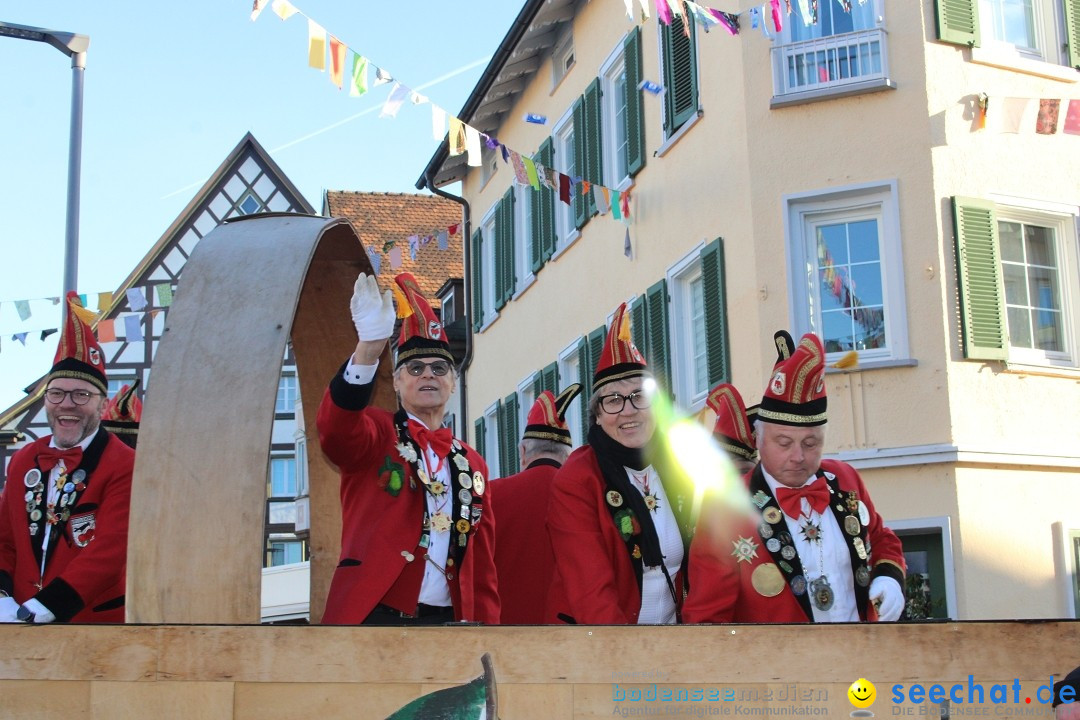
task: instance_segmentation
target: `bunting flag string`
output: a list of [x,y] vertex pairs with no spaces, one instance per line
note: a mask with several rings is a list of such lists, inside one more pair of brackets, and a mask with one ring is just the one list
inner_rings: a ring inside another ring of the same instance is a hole
[[1057,135],[1061,134],[1080,135],[1080,98],[1041,98],[989,96],[983,93],[977,96],[975,130],[994,130],[1000,133],[1019,134],[1029,132],[1042,135]]
[[[141,287],[127,289],[124,296],[132,312],[123,312],[116,318],[103,318],[103,314],[113,308],[114,292],[103,292],[79,295],[82,305],[76,311],[85,322],[95,328],[99,342],[113,342],[117,340],[115,326],[118,321],[126,328],[135,328],[134,322],[128,317],[136,317],[139,329],[144,322],[155,317],[173,304],[174,291],[171,283],[151,283],[146,286],[157,301],[155,308],[151,306]],[[47,297],[15,300],[0,301],[0,321],[5,316],[4,307],[10,305],[18,317],[18,322],[24,325],[13,332],[7,331],[0,332],[0,336],[7,337],[25,347],[28,337],[39,336],[42,342],[59,330],[55,325],[48,326],[24,327],[34,316],[33,311],[36,306],[47,304],[50,309],[60,305],[61,297]],[[124,333],[127,341],[141,341],[143,337],[141,329],[136,339],[135,333]],[[97,311],[89,309],[89,300],[96,298]]]
[[[499,151],[504,163],[512,164],[517,182],[538,190],[542,187],[552,188],[563,203],[570,204],[575,191],[586,196],[594,184],[536,163],[533,159],[508,147],[493,137],[474,128],[405,85],[384,68],[376,65],[328,31],[320,24],[287,0],[274,0],[272,7],[275,13],[284,20],[294,15],[300,15],[308,20],[308,60],[311,67],[324,71],[326,67],[327,37],[331,54],[336,54],[331,63],[331,80],[340,88],[336,78],[337,68],[347,66],[345,61],[338,62],[337,58],[345,58],[350,51],[354,55],[350,95],[360,97],[368,91],[367,77],[369,66],[375,69],[374,86],[394,82],[393,86],[381,109],[380,117],[395,118],[405,100],[409,99],[414,105],[431,104],[433,138],[441,142],[446,135],[450,156],[466,155],[469,167],[482,166],[482,146]],[[709,25],[723,25],[731,34],[738,34],[738,16],[689,3],[695,7],[694,16]],[[630,194],[596,185],[604,198],[619,197],[622,203],[617,219],[628,225],[633,219],[629,211]],[[687,23],[686,14],[681,12],[682,0],[655,0],[657,11],[679,16]],[[260,0],[256,0],[251,15],[253,22],[259,16]],[[639,0],[643,16],[648,17],[648,0]],[[389,257],[392,267],[400,266],[400,247],[398,255]],[[387,243],[382,250],[385,255],[394,249],[394,243]],[[415,255],[415,247],[410,246],[410,255]]]

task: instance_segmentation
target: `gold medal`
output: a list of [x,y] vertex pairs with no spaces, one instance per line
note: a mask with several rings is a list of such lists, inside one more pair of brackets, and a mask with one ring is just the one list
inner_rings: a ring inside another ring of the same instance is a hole
[[762,515],[765,521],[770,524],[776,524],[780,522],[783,516],[779,508],[771,506],[764,509]]
[[470,523],[466,519],[462,519],[457,521],[455,528],[458,533],[467,533],[470,528]]
[[855,537],[852,541],[853,546],[857,554],[860,559],[865,561],[867,558],[867,553],[865,547],[861,538]]
[[751,581],[754,588],[759,594],[765,597],[773,597],[781,593],[786,585],[784,578],[780,571],[774,563],[767,563],[758,566],[753,572],[751,577]]
[[858,536],[861,530],[861,526],[858,519],[853,515],[847,515],[844,519],[844,528],[847,533],[852,536]]
[[451,518],[445,513],[439,510],[432,518],[431,525],[434,532],[445,532],[449,530],[451,526]]

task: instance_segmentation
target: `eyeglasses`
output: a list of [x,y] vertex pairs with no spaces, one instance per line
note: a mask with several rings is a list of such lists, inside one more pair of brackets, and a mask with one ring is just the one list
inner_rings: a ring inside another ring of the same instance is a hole
[[601,397],[600,402],[600,406],[605,413],[612,414],[617,414],[623,411],[626,401],[630,401],[631,405],[635,408],[640,410],[647,409],[651,406],[651,394],[642,390],[637,390],[625,396],[619,393],[612,393]]
[[50,388],[45,391],[45,399],[52,404],[57,405],[63,402],[66,396],[70,396],[72,402],[77,405],[86,405],[92,397],[101,395],[102,394],[83,390],[77,390],[65,391],[58,388]]
[[420,377],[429,366],[434,376],[444,376],[450,371],[450,365],[447,361],[439,360],[429,363],[417,360],[406,362],[405,368],[408,373],[415,377]]

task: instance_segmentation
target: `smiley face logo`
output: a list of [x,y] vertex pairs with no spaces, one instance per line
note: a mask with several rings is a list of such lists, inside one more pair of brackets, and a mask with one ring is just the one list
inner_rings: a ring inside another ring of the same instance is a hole
[[848,690],[848,698],[852,705],[856,708],[862,709],[869,708],[874,702],[876,698],[876,688],[872,683],[864,678],[860,678],[851,685]]

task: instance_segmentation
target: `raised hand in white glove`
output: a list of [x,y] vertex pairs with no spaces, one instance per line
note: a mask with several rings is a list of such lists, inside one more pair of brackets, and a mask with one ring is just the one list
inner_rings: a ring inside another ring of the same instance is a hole
[[350,304],[351,315],[360,341],[381,341],[387,339],[392,335],[396,316],[393,301],[392,291],[388,290],[381,294],[375,277],[362,272],[357,278]]
[[0,623],[9,623],[18,622],[16,615],[19,604],[13,598],[5,596],[0,599]]
[[877,607],[879,621],[895,621],[900,617],[905,605],[904,594],[899,584],[894,578],[882,575],[874,579],[869,587],[869,598]]

